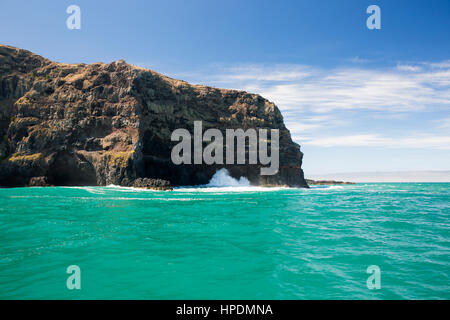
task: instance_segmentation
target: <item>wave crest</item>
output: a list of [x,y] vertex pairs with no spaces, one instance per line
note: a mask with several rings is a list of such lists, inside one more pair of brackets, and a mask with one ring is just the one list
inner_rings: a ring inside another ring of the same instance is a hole
[[250,186],[250,182],[249,181],[246,177],[242,177],[238,180],[230,176],[228,169],[222,168],[216,172],[210,180],[208,184],[205,185],[205,187],[246,187]]

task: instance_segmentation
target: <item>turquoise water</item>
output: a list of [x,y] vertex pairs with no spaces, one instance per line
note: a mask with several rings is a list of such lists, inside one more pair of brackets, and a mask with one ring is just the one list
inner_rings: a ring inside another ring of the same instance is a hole
[[[53,188],[30,188],[0,189],[0,299],[110,299],[114,298],[155,299],[450,299],[450,183],[412,184],[366,184],[298,189],[222,188],[196,189],[182,189],[171,192],[149,191],[115,187]],[[77,264],[81,270],[81,290],[67,290],[66,285],[66,267]],[[366,268],[375,264],[381,268],[381,290],[368,290]]]

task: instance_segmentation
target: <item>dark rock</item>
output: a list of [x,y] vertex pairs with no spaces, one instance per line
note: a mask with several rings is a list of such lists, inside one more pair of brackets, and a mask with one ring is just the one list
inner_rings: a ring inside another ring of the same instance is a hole
[[137,178],[133,183],[132,186],[136,188],[154,189],[157,190],[173,190],[173,189],[169,181],[160,179],[141,178]]
[[30,187],[47,187],[52,185],[47,182],[47,178],[45,176],[42,176],[38,177],[32,177],[29,182],[28,185]]

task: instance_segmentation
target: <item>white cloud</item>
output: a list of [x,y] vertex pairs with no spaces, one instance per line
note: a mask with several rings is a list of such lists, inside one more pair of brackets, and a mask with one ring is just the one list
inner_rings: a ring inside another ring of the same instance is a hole
[[[335,70],[327,74],[320,74],[298,83],[276,84],[270,87],[261,87],[258,92],[276,102],[282,110],[296,109],[320,113],[329,112],[335,110],[375,110],[389,112],[404,112],[434,110],[438,108],[448,107],[450,103],[450,72],[433,72],[414,74],[404,74],[393,72],[382,72],[373,70],[346,69],[342,70]],[[440,87],[438,91],[436,85]]]
[[436,63],[425,63],[425,64],[430,66],[434,68],[442,68],[446,69],[450,68],[450,60],[445,60],[447,61],[444,61]]
[[256,65],[250,65],[244,66],[235,67],[225,70],[225,73],[221,75],[221,79],[220,81],[225,83],[229,82],[252,81],[250,82],[261,81],[279,81],[283,82],[290,81],[296,81],[304,79],[312,75],[312,70],[310,67],[299,65],[277,65],[270,67],[263,67]]
[[423,69],[419,66],[411,65],[398,64],[397,67],[398,70],[402,71],[417,72],[422,70]]
[[369,62],[369,61],[370,60],[361,58],[358,56],[356,56],[348,60],[353,63],[359,63],[361,64]]
[[327,113],[334,110],[372,110],[396,113],[403,112],[432,111],[441,108],[447,108],[450,104],[450,64],[445,63],[424,64],[420,67],[416,65],[399,65],[395,68],[385,70],[362,68],[338,68],[327,70],[301,65],[280,65],[268,66],[254,65],[229,68],[223,68],[217,73],[205,74],[201,83],[229,88],[240,89],[258,93],[276,103],[282,111],[287,110],[306,111],[316,113]]
[[450,129],[450,117],[446,118],[444,118],[436,121],[436,122],[438,125],[438,127],[436,128],[443,129]]
[[289,121],[285,121],[285,124],[288,129],[292,132],[298,133],[309,132],[315,129],[319,129],[323,126],[321,124],[315,123],[298,123]]
[[304,139],[303,144],[308,145],[326,147],[378,147],[401,148],[439,149],[445,149],[450,150],[450,136],[427,135],[419,133],[413,136],[405,137],[396,137],[394,138],[377,134],[367,134],[351,135]]
[[[421,121],[422,132],[417,131],[417,123],[407,123],[419,114],[429,113],[436,117],[450,115],[450,60],[433,63],[427,62],[399,64],[391,68],[371,68],[360,65],[350,67],[327,69],[304,65],[247,65],[228,68],[222,66],[190,77],[190,82],[212,85],[219,87],[232,88],[260,94],[277,104],[285,117],[286,126],[290,129],[293,139],[303,144],[327,147],[334,146],[352,146],[363,147],[370,146],[400,148],[421,148],[450,149],[450,137],[442,135],[442,129],[450,126],[450,117],[438,123],[429,120],[435,128],[426,127]],[[353,62],[363,62],[357,56]],[[412,136],[405,136],[406,132],[414,132]],[[380,125],[371,127],[376,120]],[[383,121],[390,121],[385,128]],[[403,133],[403,137],[399,136],[398,132]]]

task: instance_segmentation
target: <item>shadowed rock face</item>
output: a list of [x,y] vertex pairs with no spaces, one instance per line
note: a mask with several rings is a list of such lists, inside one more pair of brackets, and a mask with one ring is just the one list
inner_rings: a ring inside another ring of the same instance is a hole
[[[25,50],[0,45],[0,186],[55,185],[106,185],[111,184],[132,186],[137,178],[147,178],[167,180],[173,185],[190,185],[205,184],[219,168],[226,167],[234,178],[246,176],[253,185],[281,185],[307,187],[301,166],[303,156],[298,145],[292,141],[279,110],[275,105],[260,96],[242,91],[220,89],[204,86],[193,85],[166,77],[153,71],[132,66],[121,60],[108,64],[63,64],[50,61]],[[252,128],[280,129],[280,168],[278,174],[271,176],[260,176],[260,165],[174,165],[171,160],[171,149],[177,142],[171,142],[171,132],[178,128],[184,128],[193,134],[193,125],[196,120],[202,120],[204,131],[210,128],[220,129],[225,134],[225,129]]]

